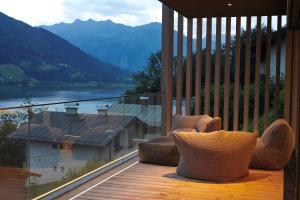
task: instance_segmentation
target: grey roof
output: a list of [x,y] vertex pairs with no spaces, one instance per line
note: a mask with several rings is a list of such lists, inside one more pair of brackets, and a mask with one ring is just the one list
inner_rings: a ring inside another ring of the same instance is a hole
[[109,108],[108,113],[111,114],[116,115],[135,116],[145,123],[149,126],[160,126],[161,124],[161,113],[162,109],[160,105],[146,105],[148,106],[137,104],[123,104],[115,103]]
[[[107,145],[113,137],[114,137],[132,123],[142,123],[138,118],[130,116],[111,115],[105,116],[106,115],[88,114],[79,114],[75,115],[67,114],[64,112],[51,112],[48,111],[38,114],[32,119],[30,129],[30,140],[48,142],[66,142],[74,144],[86,145],[91,146],[97,146],[102,147]],[[28,136],[28,132],[29,128],[27,124],[20,126],[20,128],[8,136],[9,138],[20,139],[26,139]]]

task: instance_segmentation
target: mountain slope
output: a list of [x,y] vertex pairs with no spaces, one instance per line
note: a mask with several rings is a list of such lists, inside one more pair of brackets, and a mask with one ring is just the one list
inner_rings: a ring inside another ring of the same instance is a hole
[[161,43],[161,25],[157,23],[153,23],[145,26],[132,27],[114,23],[110,20],[106,21],[101,21],[97,22],[92,20],[85,21],[77,20],[70,24],[62,23],[51,26],[41,26],[44,28],[61,37],[90,54],[106,62],[114,64],[131,71],[136,71],[144,66],[150,54],[160,49]]
[[29,25],[0,13],[0,82],[15,82],[31,84],[37,83],[42,84],[69,83],[83,83],[92,82],[96,83],[111,82],[122,82],[127,80],[129,73],[114,66],[100,61],[94,57],[85,53],[65,40],[50,32],[42,28],[36,28],[29,26]]
[[[161,23],[154,23],[133,27],[115,23],[109,20],[105,21],[95,21],[90,19],[86,21],[76,20],[72,23],[61,23],[50,26],[41,26],[44,28],[61,37],[90,54],[106,62],[111,63],[131,71],[136,71],[142,69],[145,65],[150,54],[161,49]],[[175,31],[174,43],[175,43],[174,53],[176,52],[177,40],[177,32]],[[205,47],[205,37],[202,41],[203,47]],[[184,45],[184,53],[186,53],[186,45]],[[184,44],[186,44],[186,37],[184,37]],[[195,48],[195,39],[193,47]]]

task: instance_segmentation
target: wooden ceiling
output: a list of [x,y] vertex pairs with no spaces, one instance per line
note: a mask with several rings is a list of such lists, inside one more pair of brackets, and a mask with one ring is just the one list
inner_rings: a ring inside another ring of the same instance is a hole
[[189,18],[206,17],[216,17],[253,16],[281,15],[285,15],[287,10],[287,0],[158,0],[172,8],[184,16]]

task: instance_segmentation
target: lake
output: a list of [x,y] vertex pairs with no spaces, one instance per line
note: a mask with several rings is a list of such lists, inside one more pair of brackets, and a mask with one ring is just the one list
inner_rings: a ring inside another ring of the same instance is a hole
[[[74,89],[67,88],[69,89],[57,88],[34,88],[12,87],[9,86],[3,87],[0,86],[0,108],[4,108],[18,106],[24,104],[26,97],[30,97],[31,102],[34,104],[40,104],[62,102],[66,101],[81,100],[96,99],[100,98],[117,97],[121,96],[128,88],[114,88],[92,89]],[[81,103],[79,110],[86,111],[91,109],[96,112],[95,105],[101,103],[110,103],[113,101],[108,99],[108,100],[93,102]],[[61,110],[64,105],[59,105],[57,106],[51,106],[51,110],[55,109],[56,110]],[[87,107],[92,107],[90,109]]]

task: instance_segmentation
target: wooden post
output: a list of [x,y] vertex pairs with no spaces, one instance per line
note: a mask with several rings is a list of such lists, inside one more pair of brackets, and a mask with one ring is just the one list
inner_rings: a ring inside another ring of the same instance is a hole
[[236,131],[238,130],[239,120],[238,122],[239,116],[239,94],[240,76],[240,40],[241,22],[241,17],[237,17],[236,20],[236,35],[235,54],[235,69],[234,88],[234,117],[233,126],[233,130]]
[[205,106],[204,113],[210,115],[210,97],[211,73],[211,49],[212,31],[212,20],[211,18],[207,18],[206,37],[206,57],[205,76]]
[[200,19],[197,19],[197,29],[196,54],[196,71],[195,90],[195,115],[199,115],[200,114],[201,104],[201,80],[202,56],[202,18],[198,18]]
[[275,85],[275,100],[274,105],[275,117],[278,118],[279,116],[279,111],[280,97],[279,99],[280,93],[280,69],[281,51],[281,24],[282,18],[280,14],[277,19],[277,26],[276,43],[276,71],[275,80],[276,78]]
[[256,43],[256,55],[255,74],[255,80],[254,85],[255,89],[254,104],[254,109],[253,126],[253,131],[256,132],[258,131],[258,127],[259,111],[259,97],[260,79],[260,72],[261,54],[261,16],[258,16],[257,19],[257,24]]
[[270,93],[270,66],[272,42],[272,17],[270,16],[268,16],[267,21],[267,34],[266,53],[265,72],[265,89],[264,104],[264,129],[266,129],[269,124],[269,111]]
[[179,116],[182,112],[182,77],[183,59],[183,16],[179,14],[178,15],[178,32],[177,51],[177,68],[176,91],[176,114],[179,114]]
[[300,88],[300,36],[300,30],[295,30],[294,33],[293,55],[293,59],[292,80],[293,81],[292,86],[293,84],[292,93],[292,102],[291,109],[292,107],[291,120],[291,125],[295,134],[296,164],[296,194],[296,198],[294,199],[299,199],[300,197],[300,134],[299,122],[300,120]]
[[188,19],[187,36],[187,52],[186,71],[186,115],[190,115],[191,113],[191,89],[192,67],[192,49],[193,23],[193,19],[191,18]]
[[230,50],[231,32],[231,17],[227,17],[226,20],[226,33],[225,60],[225,67],[224,94],[224,109],[223,124],[223,128],[224,130],[228,130],[229,126],[228,127],[229,117],[229,99],[230,75]]
[[245,74],[244,93],[244,99],[243,118],[243,130],[246,131],[248,130],[249,116],[249,93],[250,75],[250,71],[251,45],[251,16],[248,16],[247,18],[246,39],[246,43],[245,62]]
[[172,79],[173,57],[173,51],[174,17],[174,11],[167,6],[163,4],[162,13],[162,63],[161,78],[162,112],[162,134],[166,136],[171,128],[172,122]]
[[219,116],[219,105],[220,97],[219,99],[220,93],[220,77],[221,59],[221,17],[218,17],[216,21],[216,44],[215,63],[215,72],[214,87],[215,85],[214,92],[214,115],[215,117]]
[[291,97],[292,78],[292,57],[293,37],[293,33],[291,30],[287,30],[286,35],[286,46],[285,53],[286,57],[285,68],[285,86],[284,105],[284,117],[290,124],[291,116],[290,118],[290,114],[292,111],[291,107],[291,103],[292,95]]

